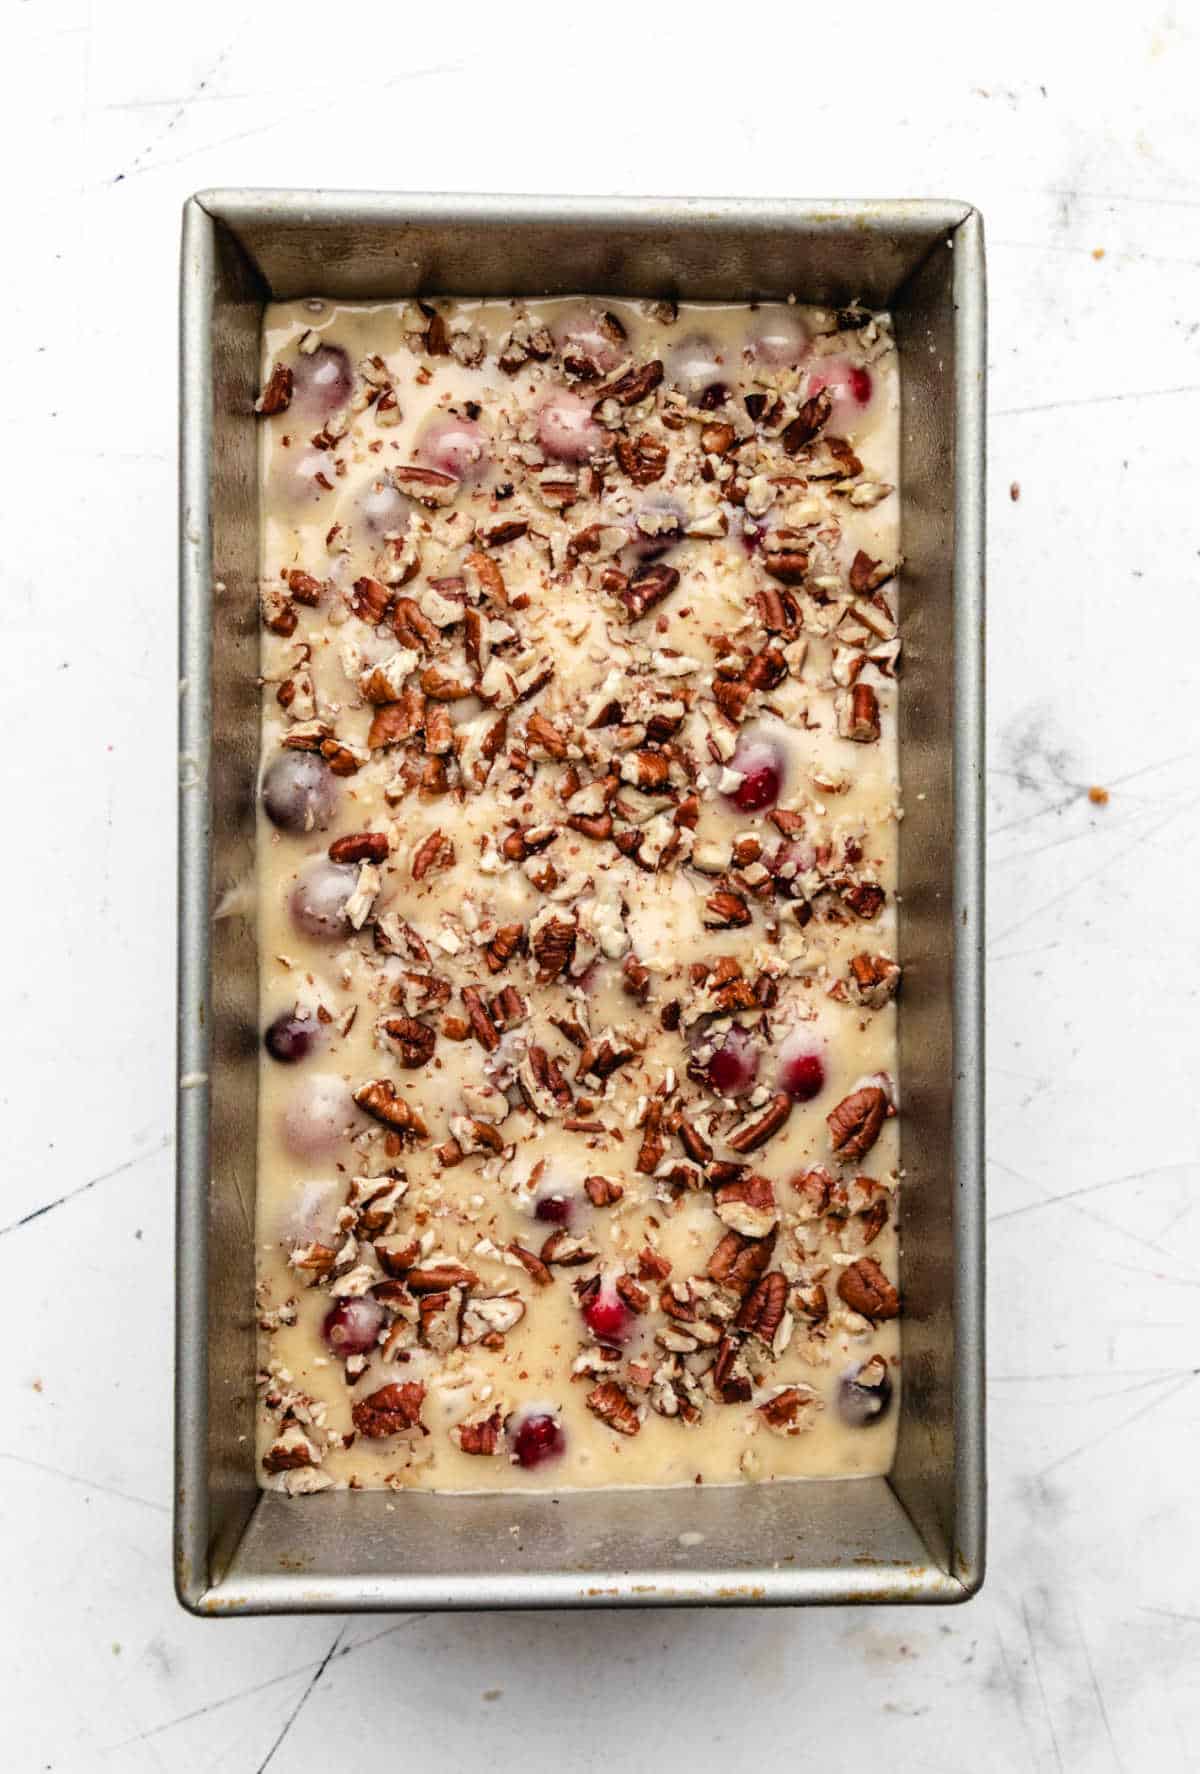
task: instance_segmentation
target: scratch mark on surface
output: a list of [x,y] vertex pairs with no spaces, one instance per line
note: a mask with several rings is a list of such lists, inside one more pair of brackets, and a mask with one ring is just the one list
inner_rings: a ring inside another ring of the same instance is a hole
[[0,1229],[0,1237],[27,1225],[105,1182],[132,1169],[169,1148],[173,1142],[172,1135],[164,1135],[157,1145],[133,1156],[109,1170],[81,1184],[57,1198],[34,1209]]
[[124,1491],[116,1487],[105,1484],[89,1476],[79,1475],[17,1453],[0,1450],[0,1459],[55,1477],[88,1490],[100,1493],[168,1515],[170,1510],[167,1504]]
[[1052,412],[1095,405],[1200,394],[1200,385],[1182,385],[1170,388],[1066,399],[1049,403],[997,410],[988,416],[994,418]]
[[314,1692],[337,1650],[350,1623],[348,1619],[340,1626],[337,1634],[264,1759],[259,1765],[257,1774],[264,1774],[300,1713]]
[[[1045,1199],[1002,1211],[989,1216],[989,1224],[1019,1216],[1061,1203],[1066,1203],[1091,1194],[1128,1183],[1148,1182],[1153,1178],[1171,1175],[1181,1172],[1188,1176],[1198,1168],[1193,1162],[1181,1161],[1098,1181],[1056,1194],[1046,1193]],[[1000,1160],[993,1158],[988,1160],[1031,1187],[1042,1188],[1034,1180],[1017,1171]]]
[[1043,1478],[1082,1453],[1089,1451],[1114,1435],[1118,1434],[1178,1395],[1200,1377],[1200,1372],[1193,1370],[1189,1375],[1134,1412],[1060,1456],[1039,1471],[1037,1478]]
[[208,85],[220,70],[230,52],[230,47],[226,46],[219,53],[193,91],[178,103],[173,113],[161,130],[156,133],[125,170],[116,174],[113,183],[120,182],[140,170],[144,161],[175,129],[186,114],[192,102],[203,96]]
[[1077,1610],[1073,1609],[1076,1631],[1084,1652],[1092,1688],[1100,1715],[1116,1766],[1119,1774],[1124,1774],[1124,1766],[1115,1741],[1101,1688],[1098,1680],[1089,1645],[1080,1621]]
[[1054,1750],[1056,1762],[1061,1774],[1063,1774],[1064,1766],[1042,1678],[1037,1648],[1030,1621],[1027,1602],[1022,1598],[1021,1606],[1022,1616],[1030,1648],[1034,1672],[1042,1705]]
[[1146,1604],[1142,1604],[1139,1610],[1177,1621],[1200,1625],[1200,1614],[1194,1614],[1181,1612]]

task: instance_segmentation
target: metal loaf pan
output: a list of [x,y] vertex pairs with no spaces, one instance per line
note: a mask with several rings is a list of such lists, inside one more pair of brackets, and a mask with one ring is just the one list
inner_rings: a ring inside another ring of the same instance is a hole
[[[965,203],[452,197],[223,190],[197,195],[185,206],[182,263],[181,712],[176,1580],[181,1601],[196,1613],[616,1605],[960,1601],[981,1584],[984,1554],[981,869],[985,291],[981,217]],[[254,1211],[257,988],[253,919],[218,913],[252,877],[258,727],[255,397],[262,304],[272,298],[576,292],[728,300],[787,297],[837,304],[857,298],[893,309],[902,359],[904,517],[901,885],[904,1299],[905,1378],[897,1460],[890,1478],[723,1488],[503,1497],[331,1492],[297,1500],[257,1491],[254,1467]]]

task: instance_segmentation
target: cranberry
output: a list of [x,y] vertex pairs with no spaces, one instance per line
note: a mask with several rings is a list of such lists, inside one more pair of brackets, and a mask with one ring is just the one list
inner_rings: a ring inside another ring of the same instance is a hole
[[479,480],[486,466],[488,451],[484,432],[476,421],[451,413],[444,413],[431,418],[424,427],[414,449],[416,462],[465,481]]
[[590,1295],[583,1307],[583,1316],[589,1329],[598,1341],[607,1344],[627,1341],[631,1328],[631,1315],[620,1298],[611,1279],[604,1278],[596,1292]]
[[745,778],[730,798],[739,811],[749,813],[771,808],[779,798],[783,782],[783,759],[778,747],[769,741],[744,737],[739,742],[729,766]]
[[373,1349],[386,1315],[383,1308],[372,1298],[364,1296],[338,1301],[327,1314],[322,1324],[322,1335],[334,1354],[340,1357],[367,1354]]
[[843,1377],[838,1387],[837,1400],[838,1411],[846,1423],[853,1427],[866,1427],[878,1422],[886,1415],[893,1397],[893,1385],[882,1357],[875,1356],[865,1363],[848,1371]]
[[559,1421],[549,1413],[536,1412],[525,1416],[512,1434],[512,1446],[517,1464],[524,1468],[532,1468],[561,1455],[565,1448],[565,1437]]
[[361,1119],[348,1085],[338,1076],[323,1074],[306,1079],[294,1092],[283,1114],[282,1131],[285,1146],[296,1156],[311,1157],[332,1152]]
[[[644,500],[630,524],[630,540],[627,553],[636,561],[647,561],[661,557],[680,540],[686,523],[686,513],[682,504],[670,495],[659,494]],[[638,515],[645,515],[652,525],[649,531],[639,526],[636,520]],[[664,516],[672,521],[659,529],[654,529],[654,524],[661,524]]]
[[559,316],[552,327],[553,336],[561,354],[565,357],[587,360],[602,376],[614,369],[625,354],[624,343],[616,328],[610,324],[606,325],[596,311],[584,305],[572,305]]
[[668,376],[692,404],[714,410],[728,399],[729,390],[724,379],[725,371],[721,356],[715,343],[707,336],[692,334],[679,341],[670,351],[666,368]]
[[604,433],[591,416],[591,403],[570,393],[562,393],[547,401],[538,412],[537,439],[545,455],[553,460],[569,463],[580,463],[588,459],[604,445]]
[[750,337],[749,350],[755,361],[775,367],[794,367],[801,362],[809,348],[808,331],[802,320],[791,309],[777,309],[765,315],[758,323]]
[[307,1057],[312,1050],[318,1036],[318,1025],[313,1018],[302,1019],[293,1013],[284,1012],[271,1023],[264,1034],[264,1045],[269,1055],[280,1063],[293,1064]]
[[293,923],[302,933],[317,941],[338,941],[349,934],[350,926],[345,914],[345,906],[355,888],[358,872],[354,865],[336,864],[323,858],[309,867],[301,876],[291,894],[289,907]]
[[869,404],[873,393],[873,381],[869,370],[842,357],[831,357],[822,360],[810,373],[807,386],[808,397],[827,387],[832,399],[831,428],[835,430],[859,417]]
[[819,1054],[810,1051],[795,1054],[785,1058],[781,1063],[778,1080],[780,1088],[798,1102],[808,1102],[819,1094],[825,1083],[825,1071],[823,1062]]
[[339,1225],[339,1218],[345,1194],[345,1185],[342,1179],[311,1180],[300,1186],[284,1215],[281,1227],[281,1239],[291,1249],[317,1242],[334,1248],[343,1241]]
[[282,750],[265,772],[262,784],[263,809],[273,824],[284,832],[299,833],[326,828],[332,820],[339,799],[337,782],[324,762],[313,754],[294,750]]
[[759,1049],[749,1033],[735,1024],[708,1061],[705,1074],[709,1087],[722,1096],[735,1097],[745,1094],[754,1087],[759,1065]]
[[573,1204],[569,1196],[561,1194],[547,1194],[538,1198],[535,1208],[535,1218],[542,1222],[558,1225],[567,1225],[572,1217]]
[[344,407],[349,401],[353,387],[353,375],[349,357],[339,345],[320,344],[312,353],[298,353],[293,366],[293,393],[292,410],[303,418],[323,421]]

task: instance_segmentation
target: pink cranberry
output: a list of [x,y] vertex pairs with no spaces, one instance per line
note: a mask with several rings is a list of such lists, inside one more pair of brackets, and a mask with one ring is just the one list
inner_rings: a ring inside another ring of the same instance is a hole
[[745,1094],[754,1087],[759,1065],[759,1050],[749,1033],[735,1024],[727,1033],[722,1043],[712,1055],[704,1072],[710,1088],[722,1096],[735,1097]]
[[567,1225],[572,1217],[573,1203],[569,1196],[559,1193],[549,1193],[538,1198],[535,1208],[535,1218],[542,1222],[557,1225]]
[[303,418],[323,421],[345,406],[349,400],[353,389],[353,373],[348,355],[340,346],[323,344],[311,353],[298,353],[293,364],[293,393],[292,410]]
[[807,392],[808,397],[827,387],[832,400],[831,428],[835,430],[860,418],[870,403],[873,393],[873,380],[869,370],[863,366],[853,364],[843,356],[823,359],[809,374]]
[[488,454],[487,441],[483,430],[474,420],[452,413],[445,413],[430,419],[423,429],[414,449],[415,460],[422,465],[436,469],[464,481],[477,481],[486,468]]
[[800,1034],[785,1042],[779,1056],[779,1088],[797,1103],[808,1103],[825,1088],[825,1063],[808,1034]]
[[290,896],[289,907],[293,925],[306,936],[319,941],[339,941],[350,934],[350,926],[344,909],[356,886],[358,871],[353,865],[337,864],[323,859],[314,863],[301,875]]
[[744,738],[739,742],[729,766],[745,778],[729,798],[740,811],[749,813],[771,808],[779,798],[783,782],[783,758],[778,746],[762,739]]
[[348,1085],[338,1076],[322,1074],[307,1079],[294,1092],[283,1114],[281,1131],[285,1145],[293,1155],[306,1158],[331,1153],[362,1120]]
[[333,1353],[340,1357],[367,1354],[373,1349],[386,1315],[382,1307],[368,1296],[340,1300],[332,1307],[323,1321],[322,1335]]
[[359,509],[365,531],[376,539],[390,534],[402,534],[407,528],[410,516],[415,508],[413,502],[398,490],[386,476],[376,476],[368,484],[359,501]]
[[281,750],[266,770],[262,783],[263,809],[273,825],[283,831],[296,834],[327,827],[333,818],[339,799],[338,783],[323,760],[313,754],[294,750]]
[[282,501],[293,507],[317,505],[333,488],[336,474],[331,453],[327,451],[296,447],[298,440],[293,436],[292,447],[280,451],[272,470],[273,487]]
[[597,311],[586,306],[573,306],[563,311],[551,329],[560,352],[565,358],[587,361],[602,376],[617,366],[625,354],[625,346],[617,327],[610,323],[606,325]]
[[599,1342],[607,1344],[625,1342],[630,1334],[632,1316],[618,1295],[612,1281],[606,1277],[601,1280],[600,1288],[589,1297],[583,1307],[583,1317],[589,1329]]
[[512,1447],[517,1464],[524,1468],[535,1467],[562,1454],[565,1448],[565,1437],[559,1421],[548,1413],[535,1412],[525,1416],[512,1434]]
[[666,369],[668,377],[692,404],[707,409],[716,409],[728,399],[727,373],[722,356],[713,340],[705,335],[693,334],[679,341],[669,353]]
[[754,328],[749,343],[749,350],[755,361],[775,367],[793,367],[799,364],[809,349],[809,335],[803,321],[791,309],[781,308],[766,313]]
[[546,456],[554,460],[569,463],[581,463],[597,452],[603,445],[604,433],[591,416],[591,403],[575,395],[565,392],[555,396],[539,409],[537,435],[539,444]]

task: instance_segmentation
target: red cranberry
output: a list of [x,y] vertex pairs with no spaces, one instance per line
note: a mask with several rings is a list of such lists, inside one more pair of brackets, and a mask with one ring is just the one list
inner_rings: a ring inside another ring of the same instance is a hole
[[488,453],[486,436],[477,422],[453,413],[436,415],[427,422],[415,446],[414,457],[417,462],[465,481],[478,481],[486,466]]
[[294,1064],[307,1057],[316,1042],[319,1026],[314,1018],[301,1018],[292,1013],[284,1012],[271,1023],[264,1034],[264,1045],[269,1055],[279,1063]]
[[338,864],[322,859],[310,866],[300,877],[290,896],[289,907],[293,923],[299,931],[317,941],[338,941],[349,935],[350,926],[345,914],[346,904],[355,888],[359,871],[352,865]]
[[311,353],[298,353],[293,364],[293,393],[292,410],[303,418],[323,421],[348,404],[353,388],[353,373],[348,355],[339,345],[321,344]]
[[607,1344],[624,1342],[628,1339],[631,1328],[631,1315],[617,1293],[614,1284],[607,1277],[602,1279],[599,1289],[589,1297],[583,1307],[583,1316],[589,1329],[598,1341]]
[[382,1307],[372,1298],[365,1296],[338,1301],[327,1314],[322,1324],[322,1335],[333,1353],[340,1357],[367,1354],[373,1349],[386,1315]]
[[310,1078],[297,1088],[284,1111],[281,1130],[286,1147],[295,1156],[308,1158],[331,1153],[362,1119],[347,1084],[337,1076],[322,1074]]
[[291,834],[324,829],[330,824],[337,806],[339,796],[337,783],[324,761],[312,754],[293,750],[282,750],[264,773],[262,785],[262,803],[267,816],[276,827]]
[[779,797],[783,782],[783,759],[778,747],[763,739],[744,738],[739,741],[729,766],[745,778],[730,798],[739,811],[750,813],[773,807]]
[[539,410],[537,417],[537,433],[538,443],[548,458],[567,463],[580,463],[588,459],[604,445],[604,432],[592,418],[590,402],[570,393],[561,393],[546,402]]
[[562,1454],[565,1448],[565,1437],[559,1421],[550,1414],[537,1412],[525,1416],[512,1434],[512,1446],[517,1464],[524,1468],[535,1467]]
[[749,350],[755,361],[775,367],[793,367],[799,364],[809,349],[809,336],[804,322],[791,309],[781,308],[765,314],[754,328],[749,343]]
[[778,1081],[780,1088],[798,1102],[808,1102],[819,1094],[825,1083],[825,1069],[820,1054],[810,1051],[791,1055],[781,1062]]
[[727,1033],[722,1043],[711,1056],[706,1068],[705,1075],[710,1088],[722,1096],[735,1097],[745,1094],[754,1087],[759,1065],[759,1049],[747,1031],[735,1024]]
[[556,1225],[567,1225],[571,1219],[573,1206],[571,1199],[564,1194],[544,1194],[538,1198],[535,1208],[535,1218],[539,1221]]
[[824,358],[810,371],[806,392],[809,397],[826,387],[832,398],[831,428],[836,429],[859,418],[870,403],[873,392],[873,380],[868,368],[853,364],[844,357]]

